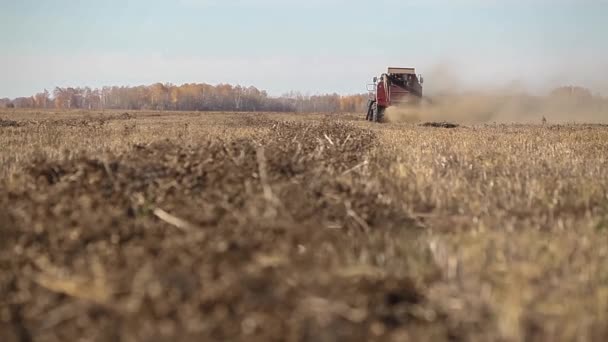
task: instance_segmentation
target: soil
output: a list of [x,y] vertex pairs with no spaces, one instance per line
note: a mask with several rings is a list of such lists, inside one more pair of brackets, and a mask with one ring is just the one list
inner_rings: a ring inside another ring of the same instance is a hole
[[457,124],[446,122],[426,122],[419,125],[425,127],[445,128],[455,128],[460,126]]

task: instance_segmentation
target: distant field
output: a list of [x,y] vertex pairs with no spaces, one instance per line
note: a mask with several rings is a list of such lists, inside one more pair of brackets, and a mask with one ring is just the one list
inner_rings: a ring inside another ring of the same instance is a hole
[[608,341],[608,125],[541,125],[491,124],[445,128],[403,123],[372,124],[363,120],[363,115],[319,114],[128,112],[41,112],[0,110],[0,341],[191,341],[212,340],[275,341],[431,341],[454,340],[497,341]]

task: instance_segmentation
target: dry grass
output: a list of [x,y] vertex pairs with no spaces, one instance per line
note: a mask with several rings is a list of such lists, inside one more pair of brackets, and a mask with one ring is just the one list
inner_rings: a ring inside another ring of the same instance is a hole
[[0,338],[55,341],[87,336],[96,340],[184,340],[217,339],[258,340],[393,340],[560,341],[608,339],[608,127],[596,125],[471,125],[448,129],[401,123],[369,124],[357,116],[262,114],[121,112],[99,113],[6,112],[0,118],[12,123],[0,126],[0,227],[7,238],[0,242]]
[[486,125],[451,130],[441,129],[434,130],[397,126],[386,131],[381,135],[385,148],[397,159],[390,169],[404,195],[404,201],[414,214],[425,218],[429,243],[436,263],[443,269],[444,281],[435,283],[430,290],[432,298],[448,309],[453,323],[468,331],[478,330],[472,335],[481,340],[604,340],[608,331],[605,321],[608,299],[608,279],[606,233],[608,226],[608,128],[600,126],[572,125],[568,126],[546,126]]

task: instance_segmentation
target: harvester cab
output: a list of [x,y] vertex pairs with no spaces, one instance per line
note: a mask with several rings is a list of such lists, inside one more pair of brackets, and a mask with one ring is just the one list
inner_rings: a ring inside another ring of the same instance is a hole
[[414,68],[401,68],[389,67],[387,72],[378,77],[374,77],[373,84],[368,84],[368,90],[370,94],[367,107],[367,114],[366,119],[369,121],[382,122],[384,118],[384,113],[387,108],[391,106],[406,105],[414,105],[420,103],[422,96],[422,88],[423,80],[422,76],[417,75]]

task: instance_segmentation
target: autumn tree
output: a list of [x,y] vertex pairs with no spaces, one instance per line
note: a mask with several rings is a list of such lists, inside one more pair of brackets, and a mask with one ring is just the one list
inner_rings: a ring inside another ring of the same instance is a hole
[[34,106],[37,108],[46,108],[50,105],[51,101],[49,92],[45,89],[42,93],[37,93],[34,97]]
[[279,97],[270,97],[267,92],[252,86],[247,87],[224,84],[215,85],[191,83],[179,86],[171,84],[156,83],[148,86],[124,87],[111,86],[98,89],[74,87],[56,87],[51,94],[46,90],[30,98],[21,98],[16,101],[16,106],[36,107],[41,108],[53,107],[61,109],[121,109],[138,110],[142,109],[163,110],[212,111],[264,111],[287,112],[360,112],[365,110],[365,104],[367,97],[363,95],[341,96],[337,94],[317,95],[305,95],[295,92],[288,93]]

